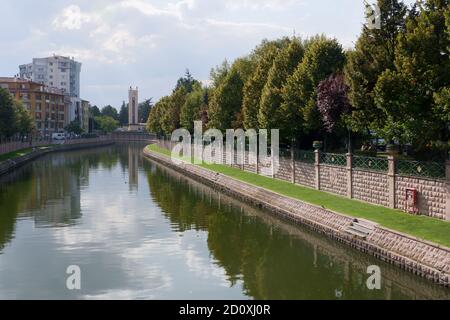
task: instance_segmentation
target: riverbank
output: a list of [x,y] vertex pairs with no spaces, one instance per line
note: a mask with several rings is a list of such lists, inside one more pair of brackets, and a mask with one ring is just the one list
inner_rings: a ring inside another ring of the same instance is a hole
[[[146,157],[163,164],[235,197],[255,205],[265,208],[282,217],[307,226],[320,233],[351,246],[359,250],[370,254],[382,260],[393,264],[403,269],[445,286],[449,286],[450,270],[450,248],[410,236],[379,225],[368,223],[360,219],[356,222],[354,217],[336,212],[329,209],[302,201],[238,179],[216,171],[187,163],[178,166],[172,163],[170,157],[153,149],[145,148],[144,153]],[[363,237],[358,237],[348,231],[360,224],[367,226],[368,233]]]
[[90,142],[85,142],[77,144],[78,143],[59,145],[53,145],[41,147],[37,147],[28,149],[21,150],[14,152],[15,157],[8,157],[8,159],[0,162],[0,176],[8,173],[15,169],[28,163],[46,154],[54,152],[67,151],[104,146],[114,144],[114,141],[110,140],[97,140]]

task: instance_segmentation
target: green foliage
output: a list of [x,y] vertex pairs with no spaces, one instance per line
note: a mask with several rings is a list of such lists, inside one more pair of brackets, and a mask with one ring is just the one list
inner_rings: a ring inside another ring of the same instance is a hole
[[26,110],[21,101],[17,100],[14,100],[13,104],[15,115],[14,126],[15,132],[20,134],[22,136],[28,135],[33,132],[34,128],[35,128],[33,119],[28,110]]
[[243,104],[242,109],[244,121],[244,126],[246,129],[259,128],[258,117],[262,91],[267,81],[267,77],[275,59],[279,53],[281,44],[275,41],[272,42],[264,42],[262,46],[256,49],[254,55],[257,59],[257,64],[253,73],[245,83],[244,90]]
[[194,129],[194,121],[202,121],[202,111],[207,108],[208,100],[208,90],[201,88],[199,85],[195,90],[188,94],[186,98],[186,101],[181,110],[180,121],[181,126],[187,129],[192,133]]
[[280,128],[285,119],[284,109],[282,110],[281,105],[283,102],[283,90],[287,80],[292,74],[298,65],[302,60],[304,53],[304,48],[300,40],[295,38],[290,41],[289,46],[285,48],[277,55],[269,72],[267,80],[262,92],[259,112],[258,115],[259,128],[272,129]]
[[181,88],[184,88],[185,92],[188,93],[192,92],[195,88],[196,86],[200,85],[199,81],[195,80],[192,76],[189,70],[190,69],[187,69],[184,77],[183,77],[178,80],[174,91],[176,91]]
[[164,132],[162,128],[161,121],[165,111],[169,107],[170,97],[167,97],[167,96],[160,99],[151,110],[147,122],[147,131],[158,134],[163,134]]
[[168,135],[172,134],[172,132],[180,127],[180,115],[182,106],[185,104],[186,98],[187,93],[185,87],[181,87],[176,90],[173,93],[170,97],[168,101],[167,107],[163,110],[163,114],[161,120],[161,127],[164,133]]
[[7,89],[0,88],[0,137],[11,137],[15,132],[14,124],[15,122],[15,115],[12,97]]
[[139,122],[143,123],[148,119],[150,112],[150,111],[153,106],[152,98],[148,99],[147,99],[143,102],[138,104],[138,116]]
[[125,126],[128,125],[129,119],[129,109],[127,104],[123,101],[119,114],[119,122],[121,126]]
[[227,60],[224,60],[220,66],[217,66],[210,71],[210,79],[212,83],[212,87],[217,88],[223,81],[227,75],[230,69],[230,66]]
[[402,144],[411,143],[417,152],[425,152],[433,146],[444,145],[449,138],[447,126],[448,118],[448,87],[450,79],[449,41],[445,15],[449,10],[449,2],[441,0],[427,0],[416,15],[408,17],[405,32],[399,34],[395,54],[395,66],[390,70],[384,71],[378,79],[374,92],[374,100],[378,114],[386,120],[376,127],[386,140],[395,140]]
[[79,121],[73,120],[65,129],[66,131],[70,133],[79,134],[83,133],[83,129],[82,129]]
[[109,116],[107,116],[101,115],[103,116],[96,117],[95,120],[99,125],[100,129],[101,130],[105,133],[110,133],[114,131],[118,128],[119,124],[119,122],[113,118]]
[[353,108],[351,124],[355,130],[366,130],[370,128],[375,128],[385,122],[385,118],[376,110],[374,100],[374,89],[379,77],[386,69],[394,69],[395,51],[398,35],[405,30],[405,17],[407,13],[407,9],[403,2],[396,0],[379,0],[378,5],[381,11],[381,29],[369,29],[364,26],[362,33],[357,42],[355,50],[348,52],[348,62],[345,69],[346,73],[347,82],[350,88],[349,98]]
[[119,115],[117,109],[109,105],[102,108],[101,113],[102,116],[105,116],[113,118],[113,119],[118,121],[119,119]]
[[291,137],[297,137],[303,133],[310,131],[316,131],[322,129],[321,117],[317,107],[317,88],[320,82],[324,80],[334,73],[338,73],[344,67],[345,57],[341,46],[335,39],[328,39],[322,36],[315,39],[308,44],[303,60],[298,66],[293,74],[288,78],[287,83],[283,91],[283,103],[281,109],[284,119],[284,134]]
[[244,84],[240,73],[237,68],[232,68],[220,84],[214,90],[208,111],[209,121],[208,125],[210,128],[225,129],[236,128],[241,125],[237,123],[238,117],[237,117],[241,110],[243,95],[243,90]]

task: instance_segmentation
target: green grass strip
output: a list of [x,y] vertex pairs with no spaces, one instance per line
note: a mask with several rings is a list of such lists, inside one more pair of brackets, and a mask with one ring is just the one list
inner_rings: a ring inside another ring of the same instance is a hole
[[[223,165],[215,165],[202,164],[201,167],[212,170],[238,180],[255,185],[292,198],[323,207],[330,210],[350,216],[369,220],[379,224],[384,227],[422,239],[446,246],[450,248],[450,223],[442,220],[425,216],[416,216],[405,213],[399,210],[391,209],[336,195],[283,181],[262,176],[249,172]],[[147,147],[150,151],[157,152],[171,157],[171,152],[156,145],[151,145]]]

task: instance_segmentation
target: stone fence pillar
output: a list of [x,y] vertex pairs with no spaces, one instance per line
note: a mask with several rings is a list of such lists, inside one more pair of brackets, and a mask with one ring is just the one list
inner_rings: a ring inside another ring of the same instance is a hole
[[393,156],[389,156],[388,159],[388,181],[389,201],[389,207],[393,209],[395,209],[396,205],[395,186],[395,169],[396,165],[395,163],[395,159]]
[[449,159],[446,163],[446,213],[446,220],[449,221],[450,221],[450,161]]
[[316,150],[315,153],[315,188],[318,190],[320,190],[320,150]]
[[347,195],[349,199],[353,198],[353,155],[349,153],[347,155]]
[[296,181],[295,178],[296,173],[295,170],[295,152],[293,144],[292,143],[291,152],[291,181],[294,185]]

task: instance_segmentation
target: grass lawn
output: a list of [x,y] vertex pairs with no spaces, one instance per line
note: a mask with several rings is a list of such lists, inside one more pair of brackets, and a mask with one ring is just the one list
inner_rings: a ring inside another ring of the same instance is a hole
[[[390,229],[398,231],[419,238],[450,247],[450,223],[442,220],[424,216],[416,216],[405,213],[401,211],[378,206],[313,189],[296,185],[291,183],[262,176],[235,168],[233,168],[223,165],[210,165],[204,164],[199,166],[221,173],[225,175],[272,191],[286,196],[316,205],[322,206],[327,209],[350,216],[370,220]],[[155,144],[147,147],[149,150],[170,156],[170,151],[159,147]]]
[[[26,155],[32,152],[32,148],[25,148],[27,149],[23,149],[19,150],[9,153],[1,155],[0,156],[0,162],[19,157]],[[42,147],[37,147],[37,149],[43,150],[49,148],[45,146]]]

